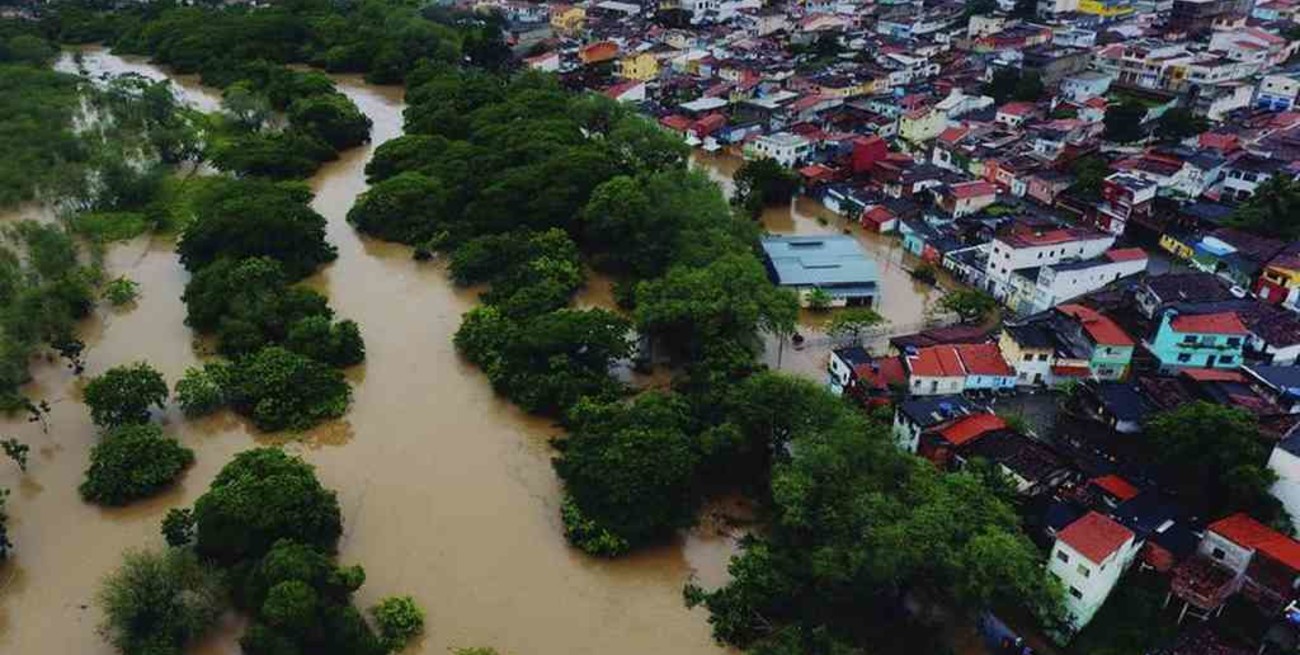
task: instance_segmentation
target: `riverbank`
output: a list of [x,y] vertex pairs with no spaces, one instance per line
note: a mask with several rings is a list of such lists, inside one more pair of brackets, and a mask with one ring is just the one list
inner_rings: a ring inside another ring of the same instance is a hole
[[[158,524],[168,508],[191,503],[233,454],[261,443],[282,441],[316,466],[323,484],[339,490],[345,522],[340,561],[363,564],[369,575],[359,605],[396,593],[411,593],[428,612],[429,634],[408,652],[445,653],[449,648],[491,644],[504,653],[536,655],[585,653],[725,653],[711,641],[704,611],[683,607],[681,587],[695,573],[706,585],[721,583],[734,543],[710,527],[697,528],[669,544],[616,561],[595,560],[567,547],[558,518],[559,486],[551,467],[548,440],[557,430],[496,397],[480,372],[460,360],[450,340],[463,313],[475,305],[474,292],[453,287],[440,266],[414,262],[409,249],[360,237],[344,219],[364,185],[364,166],[376,146],[402,132],[402,89],[365,84],[356,76],[333,76],[338,87],[374,122],[370,145],[345,152],[311,178],[315,209],[328,219],[327,236],[340,258],[308,282],[327,292],[339,315],[359,320],[367,343],[367,363],[348,372],[356,397],[348,415],[293,439],[258,436],[229,413],[190,423],[170,406],[164,418],[168,430],[196,451],[197,461],[177,489],[123,510],[103,510],[83,503],[75,491],[96,433],[79,398],[79,381],[57,362],[33,366],[34,381],[25,392],[53,403],[48,435],[17,417],[0,422],[0,430],[33,445],[30,473],[0,467],[0,485],[15,490],[9,505],[17,554],[0,572],[0,652],[105,654],[111,651],[93,631],[100,616],[92,601],[98,582],[126,549],[159,546]],[[106,268],[140,282],[142,295],[135,308],[123,313],[101,309],[83,328],[89,377],[125,362],[148,360],[172,382],[197,361],[180,297],[186,278],[170,239],[144,237],[109,250]],[[168,73],[146,63],[94,50],[82,60],[92,74],[129,69],[151,77]],[[237,652],[238,625],[228,624],[200,652]],[[183,78],[178,89],[191,102],[217,103],[220,95]]]

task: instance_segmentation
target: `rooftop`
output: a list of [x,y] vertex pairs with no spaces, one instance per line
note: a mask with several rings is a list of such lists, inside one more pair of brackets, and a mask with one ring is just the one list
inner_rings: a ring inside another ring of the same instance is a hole
[[1115,553],[1135,536],[1130,530],[1112,519],[1093,511],[1068,526],[1057,535],[1057,539],[1093,562],[1099,564]]
[[856,239],[850,236],[838,235],[823,236],[770,236],[762,238],[762,245],[772,271],[776,276],[778,284],[788,286],[822,286],[875,285],[879,279],[879,274],[876,266]]
[[1300,542],[1274,530],[1243,513],[1239,513],[1209,524],[1208,529],[1240,546],[1261,552],[1296,571],[1300,571]]
[[1056,308],[1061,312],[1074,318],[1080,322],[1085,330],[1096,344],[1111,346],[1133,346],[1137,343],[1116,323],[1111,319],[1093,309],[1077,304],[1067,304]]
[[961,418],[940,430],[940,434],[950,443],[955,446],[960,446],[970,442],[989,432],[1007,428],[1008,426],[1005,420],[995,414],[979,413]]
[[1231,312],[1194,315],[1177,315],[1170,322],[1170,326],[1176,333],[1243,335],[1247,334],[1247,329],[1238,316]]

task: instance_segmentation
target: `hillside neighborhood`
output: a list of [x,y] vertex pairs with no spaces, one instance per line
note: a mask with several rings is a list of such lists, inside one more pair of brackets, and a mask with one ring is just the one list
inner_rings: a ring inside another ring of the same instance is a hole
[[[572,3],[487,0],[460,4],[501,13],[528,68],[557,74],[569,88],[594,90],[638,109],[700,151],[722,157],[776,161],[798,184],[799,194],[842,222],[844,235],[768,235],[762,245],[772,281],[797,291],[805,307],[828,313],[876,307],[893,292],[854,235],[881,234],[899,244],[914,275],[953,293],[986,294],[999,309],[915,333],[856,338],[826,345],[823,382],[867,412],[891,411],[896,445],[948,471],[990,463],[1009,484],[1048,573],[1064,590],[1068,625],[1054,641],[1064,643],[1104,615],[1105,604],[1138,588],[1154,590],[1160,620],[1176,626],[1156,653],[1297,652],[1300,623],[1300,422],[1300,3],[1289,0],[807,0],[780,5],[754,0],[666,0],[655,5],[611,0]],[[1216,434],[1217,410],[1250,426],[1253,473],[1267,478],[1268,503],[1247,502],[1172,461],[1201,456],[1204,475],[1219,475],[1216,452],[1168,453],[1170,430]],[[1025,638],[991,616],[1000,629],[984,631],[997,652],[1028,652]]]

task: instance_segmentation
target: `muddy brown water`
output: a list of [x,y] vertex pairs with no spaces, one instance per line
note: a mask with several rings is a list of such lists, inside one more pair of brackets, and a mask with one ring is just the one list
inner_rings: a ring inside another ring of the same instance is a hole
[[[191,504],[233,454],[260,444],[283,443],[315,465],[324,484],[338,490],[345,523],[340,560],[364,565],[369,577],[357,600],[365,607],[384,595],[412,593],[428,613],[428,635],[406,652],[441,654],[452,648],[489,644],[510,655],[711,654],[726,652],[711,641],[705,611],[684,608],[681,587],[693,575],[707,586],[721,584],[734,543],[712,520],[665,545],[611,563],[586,557],[566,546],[558,516],[559,490],[547,441],[556,430],[495,397],[483,376],[455,354],[450,338],[474,300],[473,293],[455,288],[437,265],[414,263],[407,248],[362,238],[345,222],[345,213],[365,186],[363,168],[374,146],[351,150],[313,177],[314,207],[328,219],[328,239],[339,248],[339,258],[311,281],[327,292],[338,315],[359,320],[368,348],[366,363],[349,372],[355,391],[354,405],[343,419],[297,437],[262,437],[228,414],[187,422],[172,405],[161,416],[165,429],[196,451],[197,461],[174,490],[118,511],[83,504],[76,491],[96,435],[79,395],[80,381],[57,362],[36,363],[27,394],[53,402],[48,434],[19,417],[3,420],[0,434],[17,436],[33,446],[30,469],[26,475],[0,460],[0,486],[14,490],[8,505],[17,552],[0,571],[0,653],[92,655],[112,652],[96,632],[95,589],[126,549],[162,546],[157,524],[169,508]],[[102,308],[83,326],[89,377],[123,362],[148,361],[173,382],[198,361],[179,298],[187,278],[168,239],[147,237],[110,249],[106,264],[112,274],[125,274],[140,283],[142,296],[127,312]],[[355,77],[337,76],[336,83],[373,120],[373,145],[401,134],[401,89],[369,85]],[[168,73],[141,60],[118,57],[93,47],[82,58],[90,74],[131,71],[157,78]],[[238,621],[230,618],[196,653],[237,653]],[[217,94],[184,77],[178,80],[184,98],[202,108],[216,107]],[[595,284],[585,303],[602,304],[608,290]]]

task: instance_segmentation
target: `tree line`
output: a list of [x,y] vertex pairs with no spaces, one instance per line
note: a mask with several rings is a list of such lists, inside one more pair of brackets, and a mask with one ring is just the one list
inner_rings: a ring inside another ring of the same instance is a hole
[[[712,491],[747,490],[768,507],[774,519],[762,537],[751,537],[732,565],[733,581],[716,592],[688,589],[688,599],[708,606],[717,639],[759,652],[846,652],[903,633],[899,648],[934,643],[932,627],[906,616],[903,601],[945,602],[968,608],[1014,603],[1054,618],[1059,594],[1041,572],[1041,556],[1019,530],[1018,518],[984,475],[946,475],[895,449],[883,425],[868,422],[816,385],[765,370],[758,361],[764,333],[789,334],[797,317],[797,301],[771,284],[759,259],[757,226],[732,208],[714,183],[686,166],[687,150],[679,140],[633,112],[600,96],[565,93],[548,77],[531,73],[503,76],[470,67],[427,63],[408,75],[407,134],[381,145],[366,170],[373,185],[348,215],[361,232],[415,246],[419,255],[442,253],[457,284],[486,285],[480,305],[466,314],[454,340],[461,353],[482,369],[496,390],[531,412],[553,417],[566,428],[554,465],[566,488],[560,515],[572,544],[594,555],[616,556],[661,540],[693,522],[699,505]],[[667,364],[675,373],[671,389],[638,392],[611,373],[629,359]],[[614,276],[618,310],[571,308],[589,265]]]

